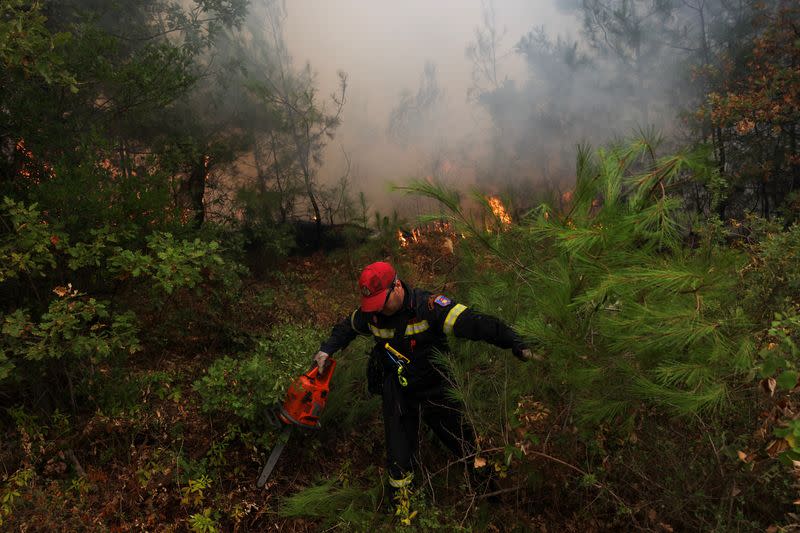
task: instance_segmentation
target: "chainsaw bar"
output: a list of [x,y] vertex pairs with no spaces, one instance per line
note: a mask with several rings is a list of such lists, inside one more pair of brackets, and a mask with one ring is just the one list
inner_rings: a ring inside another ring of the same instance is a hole
[[265,485],[267,480],[274,468],[291,434],[293,427],[288,425],[282,432],[278,438],[278,442],[273,449],[257,481],[257,487],[261,488]]

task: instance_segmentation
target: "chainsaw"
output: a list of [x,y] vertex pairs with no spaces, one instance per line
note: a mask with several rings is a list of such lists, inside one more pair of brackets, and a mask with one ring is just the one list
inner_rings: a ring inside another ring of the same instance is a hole
[[259,488],[264,487],[295,427],[307,429],[320,429],[320,416],[326,404],[329,390],[330,381],[336,364],[335,360],[329,358],[325,373],[320,375],[319,368],[315,365],[313,369],[297,378],[290,386],[283,404],[277,412],[277,422],[285,427],[278,438],[278,442],[273,449],[256,483]]

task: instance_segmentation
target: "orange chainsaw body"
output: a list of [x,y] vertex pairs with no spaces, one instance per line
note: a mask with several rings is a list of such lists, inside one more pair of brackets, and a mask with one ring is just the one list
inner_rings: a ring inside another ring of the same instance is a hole
[[330,381],[337,362],[330,357],[325,372],[321,376],[317,366],[305,374],[298,377],[290,386],[278,416],[283,423],[311,429],[319,429],[319,419],[327,401]]

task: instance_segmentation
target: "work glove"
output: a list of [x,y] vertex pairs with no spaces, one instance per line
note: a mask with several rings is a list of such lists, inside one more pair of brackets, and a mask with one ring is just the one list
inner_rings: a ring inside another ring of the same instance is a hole
[[327,361],[329,357],[328,353],[322,351],[318,351],[313,358],[314,363],[318,366],[320,375],[324,374],[324,372],[327,366]]
[[543,361],[544,357],[537,353],[532,352],[531,348],[519,346],[512,349],[513,355],[522,362],[526,362],[534,360],[537,361]]

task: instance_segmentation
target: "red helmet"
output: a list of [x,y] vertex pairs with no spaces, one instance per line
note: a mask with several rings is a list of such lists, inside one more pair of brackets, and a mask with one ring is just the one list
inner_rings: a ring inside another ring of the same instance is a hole
[[360,276],[359,281],[359,289],[361,293],[361,310],[364,312],[376,312],[381,310],[385,304],[388,292],[396,280],[396,271],[389,263],[383,262],[376,262],[365,267]]

